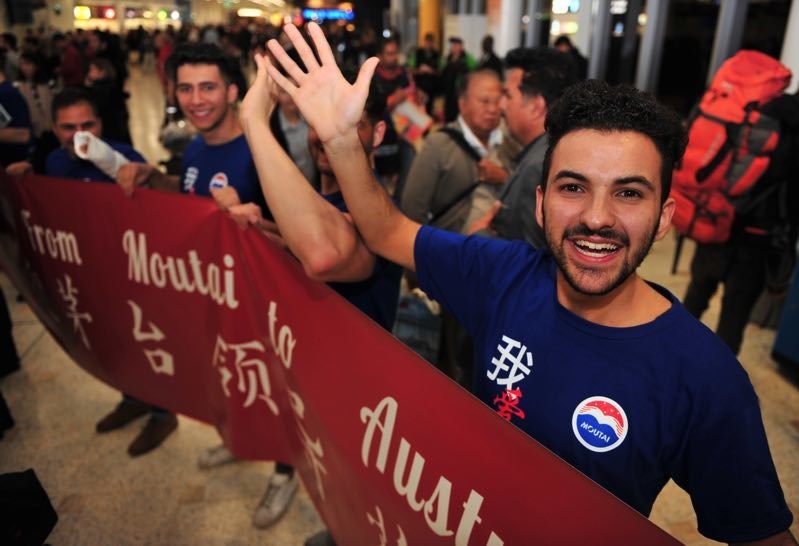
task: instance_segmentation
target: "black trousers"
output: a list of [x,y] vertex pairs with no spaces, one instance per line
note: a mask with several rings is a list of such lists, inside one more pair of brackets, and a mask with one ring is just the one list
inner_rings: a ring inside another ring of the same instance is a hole
[[729,242],[722,244],[698,244],[691,265],[691,280],[683,302],[685,306],[692,315],[699,319],[708,306],[709,301],[716,291],[719,284],[723,284],[724,289],[719,320],[716,330],[717,335],[730,347],[734,354],[738,354],[742,341],[744,330],[756,301],[765,287],[766,271],[766,262],[771,251],[768,247],[737,244]]
[[0,292],[0,377],[1,377],[19,369],[19,360],[12,336],[12,323],[5,299]]

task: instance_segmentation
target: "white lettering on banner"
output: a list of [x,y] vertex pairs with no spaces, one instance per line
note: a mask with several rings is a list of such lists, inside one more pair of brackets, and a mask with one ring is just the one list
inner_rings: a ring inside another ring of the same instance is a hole
[[73,324],[73,330],[80,335],[82,341],[88,350],[91,348],[83,326],[83,322],[91,323],[93,320],[91,314],[87,312],[81,312],[77,310],[78,306],[78,301],[77,296],[80,292],[73,285],[70,275],[65,275],[64,280],[56,279],[59,294],[67,305],[67,317],[71,319]]
[[321,460],[324,456],[324,451],[319,438],[312,439],[303,425],[305,407],[303,401],[298,394],[290,389],[287,389],[291,406],[301,435],[301,440],[305,450],[305,456],[312,469],[313,469],[318,491],[323,502],[325,499],[325,494],[322,479],[322,474],[327,474],[327,471]]
[[225,254],[223,258],[224,271],[220,271],[220,266],[210,263],[204,266],[196,250],[189,250],[187,258],[164,256],[157,252],[148,253],[146,235],[128,229],[122,236],[122,246],[128,257],[128,280],[148,286],[152,284],[158,288],[164,288],[169,285],[178,292],[198,293],[209,297],[219,305],[225,305],[231,309],[236,309],[239,304],[235,296],[234,271],[234,261],[231,255]]
[[296,345],[296,341],[290,328],[286,325],[281,326],[276,337],[277,309],[277,304],[271,300],[268,312],[270,340],[275,354],[279,357],[286,369],[290,369],[294,348]]
[[[154,341],[158,342],[163,341],[166,337],[163,333],[154,323],[147,321],[148,331],[142,330],[143,320],[143,314],[140,306],[135,302],[131,300],[127,300],[133,314],[133,326],[132,333],[135,341],[141,343],[148,341]],[[143,349],[143,352],[148,361],[153,372],[158,375],[159,374],[174,376],[175,372],[174,360],[172,354],[160,348],[156,349]]]
[[[405,438],[401,438],[393,471],[393,484],[397,494],[406,498],[409,507],[416,512],[424,510],[424,517],[430,529],[439,536],[452,536],[453,532],[448,526],[452,483],[441,475],[429,499],[417,499],[418,489],[425,462],[424,456],[415,451],[407,479],[403,484],[402,479],[405,475],[411,445]],[[385,471],[398,410],[398,402],[393,397],[386,397],[373,409],[366,407],[361,408],[360,417],[362,422],[366,424],[361,451],[362,461],[365,467],[369,468],[369,458],[375,433],[378,429],[381,436],[378,444],[375,467],[382,475]],[[455,546],[468,546],[475,523],[481,523],[479,512],[484,498],[474,490],[470,490],[469,497],[463,505],[463,509],[455,536]],[[505,542],[492,531],[486,546],[501,546]]]
[[[376,515],[373,515],[368,512],[366,513],[367,519],[371,525],[378,527],[379,539],[379,546],[388,546],[388,541],[383,515],[381,509],[376,505],[375,507]],[[398,536],[397,537],[397,546],[407,546],[407,540],[401,527],[397,525]]]
[[30,220],[31,215],[30,211],[23,209],[20,213],[32,246],[35,251],[43,255],[48,255],[52,258],[68,263],[82,265],[77,239],[74,233],[58,230],[53,230],[48,227],[32,224]]
[[227,353],[233,351],[233,367],[237,381],[236,388],[241,393],[247,392],[243,407],[248,408],[258,399],[262,400],[275,416],[279,415],[278,406],[271,396],[271,385],[267,365],[263,359],[252,355],[252,353],[264,354],[265,348],[263,344],[256,340],[235,344],[226,342],[221,336],[217,336],[212,362],[219,370],[222,387],[226,397],[230,398],[230,390],[228,384],[234,375],[227,366]]

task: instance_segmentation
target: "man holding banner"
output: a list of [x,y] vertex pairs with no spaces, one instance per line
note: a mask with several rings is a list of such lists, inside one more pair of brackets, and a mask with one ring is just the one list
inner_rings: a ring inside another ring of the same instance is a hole
[[[374,254],[363,245],[347,211],[337,179],[326,157],[322,144],[313,128],[309,128],[308,145],[321,179],[319,193],[312,187],[271,131],[268,121],[277,103],[277,87],[268,79],[266,58],[256,53],[257,75],[242,104],[240,118],[248,142],[253,144],[253,155],[263,192],[272,209],[279,232],[288,248],[298,258],[309,278],[329,283],[333,289],[384,328],[390,331],[396,314],[401,268]],[[286,511],[299,483],[293,467],[278,461],[266,491],[254,514],[253,522],[256,527],[265,528],[275,523]],[[359,142],[372,165],[373,151],[380,144],[386,129],[385,121],[386,97],[374,84],[370,89],[358,128]],[[262,224],[261,210],[250,203],[229,208],[233,217],[241,226]],[[216,466],[234,458],[224,445],[211,449],[200,461],[202,467]]]
[[[88,93],[80,88],[67,88],[54,97],[52,106],[53,118],[53,131],[62,146],[48,155],[46,162],[46,173],[51,176],[103,182],[114,182],[122,165],[130,161],[143,161],[143,157],[134,149],[126,144],[101,139],[102,125],[96,106]],[[140,417],[149,414],[147,423],[128,448],[128,454],[133,457],[147,453],[159,446],[175,429],[178,423],[175,414],[162,408],[145,403],[123,392],[123,400],[96,424],[97,433],[105,433],[120,429]]]
[[175,81],[175,95],[182,112],[199,133],[186,149],[182,158],[180,177],[166,175],[155,167],[144,163],[133,163],[120,169],[118,182],[126,193],[131,194],[136,186],[149,185],[155,188],[213,197],[222,208],[245,202],[255,202],[267,216],[268,210],[259,188],[257,175],[250,150],[242,131],[236,110],[240,90],[238,82],[243,81],[236,59],[231,58],[214,44],[182,44],[169,59],[171,76]]
[[729,543],[796,544],[788,529],[792,521],[769,452],[756,395],[743,369],[722,342],[691,316],[668,290],[642,280],[635,272],[652,245],[668,232],[675,203],[668,197],[672,168],[684,150],[686,136],[678,117],[644,93],[593,81],[570,88],[548,115],[546,126],[550,141],[545,157],[543,183],[537,190],[537,219],[544,229],[549,249],[538,252],[524,243],[466,237],[420,225],[403,216],[373,177],[357,132],[376,59],[368,59],[353,86],[342,77],[320,27],[311,23],[308,27],[321,63],[295,27],[287,24],[286,31],[308,70],[300,69],[273,39],[268,46],[289,77],[270,65],[268,73],[291,96],[318,135],[365,245],[373,252],[417,272],[421,288],[444,305],[466,326],[476,343],[475,393],[496,411],[644,515],[648,515],[656,496],[671,477],[691,495],[701,534]]

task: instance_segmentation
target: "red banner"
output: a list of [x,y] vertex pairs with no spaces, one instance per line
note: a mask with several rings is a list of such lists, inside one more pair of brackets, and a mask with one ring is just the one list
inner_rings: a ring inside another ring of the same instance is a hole
[[3,268],[55,338],[81,367],[120,391],[216,426],[228,446],[241,458],[276,460],[294,464],[325,522],[340,544],[598,544],[674,544],[675,540],[507,422],[417,356],[323,284],[308,280],[294,259],[253,230],[241,230],[208,199],[144,190],[127,199],[115,185],[32,177],[15,181],[0,179],[0,256]]

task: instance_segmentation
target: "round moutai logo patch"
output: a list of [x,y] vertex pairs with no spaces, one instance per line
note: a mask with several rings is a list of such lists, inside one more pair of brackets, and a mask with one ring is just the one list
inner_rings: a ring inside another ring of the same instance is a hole
[[604,452],[612,450],[619,446],[625,439],[629,426],[626,415],[622,407],[612,399],[601,396],[594,396],[584,400],[578,404],[573,414],[572,423],[574,433],[579,442],[589,450],[597,452]]
[[218,172],[212,176],[209,186],[210,188],[219,189],[226,187],[228,184],[228,179],[227,175],[223,172]]

